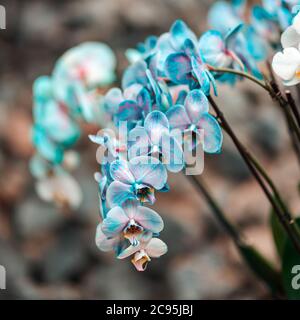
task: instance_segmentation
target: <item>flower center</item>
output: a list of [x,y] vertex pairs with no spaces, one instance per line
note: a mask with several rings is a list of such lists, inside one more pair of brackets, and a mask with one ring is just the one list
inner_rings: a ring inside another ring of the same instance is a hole
[[148,201],[150,196],[154,193],[154,188],[148,187],[145,187],[141,188],[136,188],[136,189],[135,193],[137,198],[142,202],[146,202]]
[[124,233],[124,237],[128,239],[131,243],[133,246],[137,246],[139,243],[139,242],[136,237],[142,233],[144,229],[143,228],[143,227],[137,224],[134,220],[135,219],[131,219],[126,227],[123,232]]

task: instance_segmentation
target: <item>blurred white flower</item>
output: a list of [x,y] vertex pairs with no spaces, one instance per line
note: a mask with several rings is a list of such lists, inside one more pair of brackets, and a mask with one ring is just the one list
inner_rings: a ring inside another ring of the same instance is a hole
[[289,86],[297,84],[300,82],[300,53],[298,49],[293,47],[289,48],[285,48],[282,52],[277,52],[273,58],[272,66],[274,71],[283,81],[285,85]]
[[272,67],[274,71],[283,81],[284,85],[289,86],[295,85],[300,83],[300,50],[299,52],[300,44],[300,12],[294,18],[291,26],[290,26],[282,33],[281,38],[281,43],[283,48],[283,52],[279,52],[274,55],[272,63]]
[[52,202],[56,203],[60,207],[65,207],[73,209],[77,209],[80,205],[82,201],[82,192],[80,187],[77,181],[70,175],[66,173],[62,173],[57,175],[50,175],[50,176],[40,180],[36,184],[36,189],[37,193],[41,199],[48,202]]

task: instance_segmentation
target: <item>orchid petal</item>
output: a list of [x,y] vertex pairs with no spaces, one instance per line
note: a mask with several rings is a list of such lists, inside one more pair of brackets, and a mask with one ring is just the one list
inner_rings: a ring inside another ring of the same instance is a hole
[[169,132],[169,123],[167,118],[165,114],[160,111],[154,110],[156,111],[153,111],[149,114],[147,116],[144,123],[145,130],[147,131],[149,138],[150,136],[151,141],[154,145],[158,145],[160,142],[162,135]]
[[172,41],[172,45],[178,50],[182,49],[184,44],[187,39],[189,39],[195,43],[196,43],[197,39],[195,35],[189,28],[185,23],[184,21],[180,20],[176,20],[173,24],[170,29],[170,32],[172,36],[171,41]]
[[177,84],[188,84],[190,80],[190,74],[192,70],[192,68],[191,63],[189,58],[186,54],[182,53],[173,53],[175,54],[170,54],[167,58],[165,62],[165,71],[168,78],[172,81]]
[[143,86],[141,84],[135,83],[124,89],[123,94],[124,98],[127,100],[136,100],[138,95],[143,88]]
[[201,55],[205,62],[213,66],[220,67],[227,67],[231,65],[232,59],[230,56],[225,53],[225,44],[222,36],[220,32],[213,30],[204,33],[201,37],[199,41],[199,46],[201,49]]
[[142,113],[142,109],[137,105],[135,101],[131,100],[126,100],[120,103],[118,112],[117,117],[118,121],[132,121],[139,120],[139,117],[140,119]]
[[101,145],[104,145],[105,139],[103,136],[95,135],[88,135],[89,139],[94,143]]
[[135,179],[129,168],[128,163],[127,161],[123,160],[120,159],[113,162],[110,167],[110,174],[113,179],[119,181],[123,183],[129,184],[133,184],[135,181]]
[[118,181],[113,181],[109,186],[107,190],[106,197],[107,202],[110,207],[112,207],[120,205],[124,202],[129,199],[134,199],[136,198],[133,192],[132,191],[131,186]]
[[119,233],[125,228],[129,221],[129,219],[125,212],[121,207],[117,206],[111,209],[107,214],[106,218],[103,220],[102,225],[102,230],[104,234],[108,237],[113,237],[117,235]]
[[208,112],[209,108],[209,106],[207,98],[204,93],[200,90],[199,89],[195,89],[191,91],[190,91],[186,98],[185,103],[184,105],[187,113],[192,123],[196,124],[202,116],[203,114]]
[[163,162],[166,166],[169,171],[173,172],[177,172],[181,171],[184,166],[183,153],[181,145],[178,142],[173,136],[169,135],[164,135],[162,141],[162,148]]
[[164,227],[164,224],[162,219],[158,213],[151,209],[147,207],[142,206],[138,206],[138,207],[134,216],[135,221],[137,221],[143,228],[152,232],[153,233],[157,233],[162,231]]
[[300,34],[291,26],[290,26],[282,33],[281,38],[281,43],[283,48],[287,48],[292,47],[298,48],[300,41]]
[[63,159],[63,148],[57,144],[50,140],[43,129],[37,126],[34,126],[32,136],[33,143],[37,149],[40,154],[46,159],[56,164],[61,163]]
[[53,201],[62,206],[66,205],[73,209],[77,209],[80,205],[82,201],[82,191],[77,181],[70,175],[66,173],[61,173],[63,174],[56,175],[39,180],[36,185],[36,190],[41,199],[51,202]]
[[178,95],[176,100],[175,104],[183,105],[187,95],[188,94],[186,90],[181,90]]
[[183,130],[187,128],[191,123],[191,121],[184,107],[180,105],[175,105],[167,111],[166,115],[169,121],[169,123],[172,129],[175,128],[177,128]]
[[210,153],[216,153],[220,151],[222,144],[223,140],[223,136],[222,131],[218,122],[213,116],[208,113],[205,113],[199,121],[197,125],[198,127],[199,128],[204,130],[204,144],[203,148],[205,152]]
[[131,171],[135,177],[136,181],[153,187],[158,190],[162,188],[165,184],[167,180],[167,172],[163,164],[157,159],[152,157],[144,156],[140,156],[130,160],[129,165]]
[[145,155],[149,154],[150,150],[151,142],[149,138],[148,134],[144,127],[137,126],[129,132],[128,141],[130,146],[128,151],[128,155],[129,159],[131,159],[137,156]]
[[198,58],[192,57],[192,59],[191,60],[193,73],[198,81],[201,87],[201,90],[207,95],[209,94],[210,90],[210,79],[203,64]]
[[168,249],[166,244],[161,240],[157,238],[152,238],[146,247],[145,250],[150,257],[158,258],[166,253],[167,253]]
[[125,71],[123,75],[122,82],[122,88],[125,89],[134,84],[139,84],[143,86],[147,86],[148,82],[148,80],[146,74],[147,65],[146,65],[145,61],[141,60],[139,60],[133,64],[128,67]]
[[292,25],[296,32],[300,35],[300,15],[299,13],[293,18],[293,22]]
[[139,251],[140,247],[141,246],[136,246],[130,245],[130,246],[119,253],[117,257],[119,259],[124,259],[130,256],[138,251]]
[[117,243],[118,243],[119,238],[117,237],[109,239],[106,237],[102,230],[102,225],[100,224],[97,226],[95,240],[97,246],[101,251],[105,252],[112,251]]
[[284,52],[277,52],[273,58],[272,65],[273,69],[277,75],[281,77],[283,80],[288,81],[295,77],[296,72],[300,65],[300,53],[298,49],[294,48],[286,48],[282,51]]
[[145,88],[143,88],[140,92],[137,97],[137,103],[138,105],[142,110],[144,114],[144,116],[150,112],[152,108],[152,104],[151,97],[149,91]]
[[106,94],[104,98],[104,107],[108,113],[113,114],[114,114],[118,111],[119,105],[123,100],[123,96],[122,91],[118,88],[111,88]]
[[156,61],[157,67],[160,72],[163,72],[164,70],[165,61],[170,54],[175,53],[175,51],[172,45],[171,44],[171,37],[170,33],[163,33],[159,38],[157,44],[157,48]]

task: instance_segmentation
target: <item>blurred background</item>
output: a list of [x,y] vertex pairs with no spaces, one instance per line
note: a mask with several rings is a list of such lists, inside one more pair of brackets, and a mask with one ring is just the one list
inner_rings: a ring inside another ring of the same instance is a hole
[[[0,290],[0,298],[5,299],[247,299],[270,298],[268,291],[247,268],[240,258],[231,241],[219,226],[206,204],[182,175],[170,175],[171,193],[159,194],[155,208],[165,219],[165,228],[160,237],[169,245],[169,254],[151,262],[144,273],[136,272],[129,260],[123,261],[116,260],[111,254],[98,251],[94,240],[96,227],[99,222],[97,190],[92,174],[98,169],[95,158],[96,147],[87,138],[87,133],[96,133],[98,129],[91,126],[83,126],[84,133],[77,146],[82,158],[80,168],[75,174],[83,189],[84,200],[79,210],[67,215],[38,199],[34,189],[34,181],[28,170],[28,161],[34,152],[30,139],[32,100],[31,86],[37,76],[51,73],[55,62],[67,49],[82,42],[91,40],[107,42],[117,54],[119,76],[127,63],[123,52],[151,34],[158,35],[168,30],[173,21],[178,18],[184,19],[199,35],[206,27],[206,12],[213,1],[207,0],[80,0],[60,1],[10,0],[0,2],[5,6],[7,15],[7,30],[0,30],[0,262],[7,270],[7,290]],[[235,87],[219,86],[219,104],[240,137],[257,155],[275,181],[296,214],[300,211],[299,196],[296,189],[299,173],[295,157],[291,149],[283,119],[277,107],[263,91],[248,81],[244,81]],[[226,137],[221,155],[206,156],[203,178],[228,215],[239,227],[249,241],[255,245],[274,262],[278,264],[268,225],[269,205],[230,141]]]

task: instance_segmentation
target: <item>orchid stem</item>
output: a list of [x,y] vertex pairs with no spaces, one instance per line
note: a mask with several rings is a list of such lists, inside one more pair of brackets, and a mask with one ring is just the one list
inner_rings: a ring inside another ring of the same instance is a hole
[[[257,161],[242,144],[237,137],[231,127],[215,102],[211,96],[208,96],[208,99],[216,113],[217,116],[223,128],[231,138],[236,147],[244,160],[250,171],[253,175],[262,189],[266,196],[270,202],[279,220],[283,226],[300,255],[300,235],[297,228],[295,226],[294,221],[289,213],[274,184],[271,179],[263,169]],[[269,185],[269,188],[265,184],[264,179]],[[273,194],[268,190],[270,188],[273,192]]]
[[[299,164],[300,162],[300,149],[299,145],[300,141],[300,126],[299,128],[300,120],[300,115],[297,109],[293,110],[293,114],[297,110],[297,118],[299,114],[299,120],[298,127],[295,122],[293,117],[290,112],[287,108],[290,104],[290,108],[294,108],[291,105],[292,101],[286,101],[283,97],[279,89],[274,76],[270,67],[270,65],[268,65],[272,81],[270,83],[261,81],[255,77],[248,73],[241,71],[233,69],[227,68],[215,67],[208,65],[208,67],[211,71],[223,73],[229,73],[238,75],[247,78],[257,84],[265,90],[270,94],[271,98],[276,100],[280,106],[285,116],[288,128],[288,130],[294,132],[290,134],[293,147],[297,157]],[[295,134],[296,138],[293,136]],[[286,98],[289,99],[289,96]],[[295,119],[298,121],[298,118]]]
[[236,229],[226,217],[222,210],[213,198],[200,178],[196,178],[196,176],[192,175],[188,175],[186,176],[192,183],[202,194],[211,208],[217,219],[220,223],[222,226],[230,236],[234,242],[234,243],[238,245],[242,243],[243,241],[241,237]]
[[298,126],[299,128],[300,126],[300,114],[298,110],[294,99],[290,91],[288,90],[285,91],[287,99],[287,100],[294,116],[297,122]]
[[229,73],[238,75],[242,77],[248,78],[250,80],[254,82],[260,86],[267,91],[270,91],[268,86],[262,81],[248,73],[241,71],[229,68],[214,67],[210,65],[208,67],[210,71],[224,73]]
[[207,202],[216,218],[233,241],[244,260],[252,271],[269,287],[272,292],[280,296],[282,295],[282,287],[279,273],[269,261],[260,253],[252,246],[248,244],[240,234],[234,225],[230,222],[221,208],[211,194],[202,180],[192,175],[188,175],[186,176],[198,191],[200,192]]

